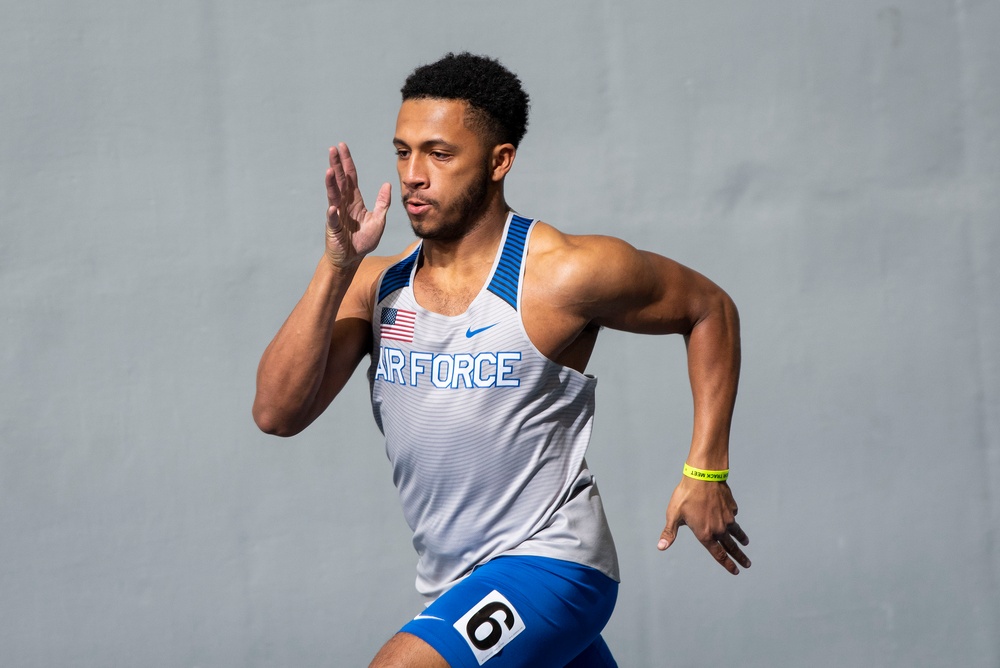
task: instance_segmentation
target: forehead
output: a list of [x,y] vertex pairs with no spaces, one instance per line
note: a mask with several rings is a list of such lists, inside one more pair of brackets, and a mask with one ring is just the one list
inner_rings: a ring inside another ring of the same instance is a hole
[[465,118],[468,103],[460,100],[429,98],[407,99],[402,103],[397,118],[395,137],[411,146],[438,139],[457,144],[469,141],[476,141],[477,137],[466,125]]

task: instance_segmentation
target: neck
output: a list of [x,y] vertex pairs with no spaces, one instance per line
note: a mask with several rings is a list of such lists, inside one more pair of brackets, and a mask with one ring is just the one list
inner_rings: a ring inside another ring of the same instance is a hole
[[472,224],[460,238],[445,241],[429,239],[423,241],[421,255],[413,285],[414,295],[418,303],[430,310],[448,316],[458,315],[466,311],[485,283],[498,251],[509,209],[505,206],[490,208]]

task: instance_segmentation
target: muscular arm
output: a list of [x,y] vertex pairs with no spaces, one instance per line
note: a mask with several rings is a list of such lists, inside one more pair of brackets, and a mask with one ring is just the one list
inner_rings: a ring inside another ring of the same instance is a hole
[[[739,317],[734,303],[724,291],[702,275],[667,258],[636,249],[621,240],[609,237],[570,237],[551,231],[547,265],[560,277],[555,283],[560,294],[574,296],[564,304],[576,317],[578,331],[593,324],[636,333],[684,335],[687,347],[689,376],[694,404],[693,433],[687,461],[693,467],[711,470],[729,469],[729,436],[738,383],[740,363]],[[672,496],[667,511],[667,522],[657,547],[663,551],[675,541],[678,527],[686,524],[719,563],[734,575],[751,563],[736,543],[748,544],[748,539],[734,519],[738,508],[727,483],[709,482],[682,477]]]
[[607,254],[616,258],[607,265],[601,302],[596,305],[595,324],[627,331],[657,334],[683,334],[687,349],[688,369],[694,404],[694,425],[688,463],[697,468],[716,470],[728,468],[728,440],[737,391],[740,365],[739,317],[734,303],[724,291],[702,275],[667,258],[651,253],[632,249],[617,240],[608,240]]
[[344,386],[371,345],[370,318],[355,307],[345,308],[342,317],[337,317],[358,268],[345,271],[333,267],[324,256],[320,262],[305,293],[262,355],[257,374],[257,390],[253,407],[253,417],[260,429],[270,434],[289,436],[299,433],[321,414]]
[[328,198],[325,252],[305,293],[263,354],[258,369],[253,415],[255,422],[265,432],[283,436],[292,436],[310,424],[329,404],[346,383],[371,345],[370,318],[371,289],[380,270],[389,258],[365,258],[380,241],[390,200],[390,186],[386,182],[379,191],[374,209],[370,211],[365,207],[357,182],[357,172],[348,147],[342,143],[330,149],[326,183]]

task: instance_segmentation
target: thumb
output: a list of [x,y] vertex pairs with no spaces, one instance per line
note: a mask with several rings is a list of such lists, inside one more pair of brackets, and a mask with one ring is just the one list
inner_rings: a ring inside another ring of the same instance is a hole
[[384,216],[391,203],[391,184],[387,182],[380,187],[375,203],[374,212],[380,217]]
[[657,547],[661,551],[667,550],[674,541],[677,535],[677,530],[681,523],[680,519],[675,512],[673,513],[668,510],[667,517],[667,522],[665,527],[661,534]]

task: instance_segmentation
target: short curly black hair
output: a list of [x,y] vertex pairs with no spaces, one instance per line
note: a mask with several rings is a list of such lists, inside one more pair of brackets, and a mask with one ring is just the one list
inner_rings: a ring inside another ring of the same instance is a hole
[[468,121],[472,129],[480,133],[486,141],[494,144],[509,143],[517,147],[526,132],[528,123],[529,97],[522,87],[520,79],[495,59],[465,52],[459,54],[449,53],[436,62],[418,67],[407,78],[401,90],[403,100],[427,98],[464,100],[469,104]]

